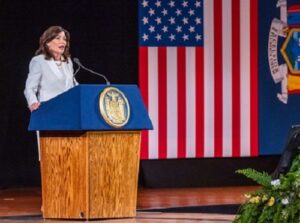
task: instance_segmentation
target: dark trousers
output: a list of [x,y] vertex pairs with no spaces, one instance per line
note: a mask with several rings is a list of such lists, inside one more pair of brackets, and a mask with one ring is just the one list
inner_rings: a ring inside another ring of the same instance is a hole
[[288,137],[287,142],[283,151],[280,159],[276,168],[272,174],[272,178],[274,179],[278,179],[280,175],[280,174],[284,174],[288,172],[291,166],[293,160],[300,150],[300,126],[292,126],[289,133]]

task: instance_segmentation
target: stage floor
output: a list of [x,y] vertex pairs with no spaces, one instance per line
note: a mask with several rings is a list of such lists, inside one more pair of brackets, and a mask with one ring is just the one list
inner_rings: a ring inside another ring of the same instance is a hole
[[[257,189],[257,187],[249,186],[245,187],[226,187],[196,188],[158,189],[147,189],[139,188],[138,194],[137,211],[137,216],[134,218],[92,221],[90,222],[95,222],[142,223],[167,223],[190,222],[213,223],[211,222],[226,223],[231,222],[235,215],[231,214],[217,214],[195,213],[171,213],[156,211],[158,212],[149,212],[146,210],[161,209],[179,207],[206,206],[238,204],[242,203],[245,199],[243,194]],[[19,188],[15,189],[4,189],[0,190],[0,222],[6,223],[35,222],[35,223],[46,222],[53,223],[80,222],[82,221],[58,220],[44,220],[41,216],[41,192],[40,188]]]

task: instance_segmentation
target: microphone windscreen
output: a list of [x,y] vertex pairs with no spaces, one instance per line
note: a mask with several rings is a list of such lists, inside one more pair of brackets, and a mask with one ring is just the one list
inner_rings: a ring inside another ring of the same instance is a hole
[[73,61],[78,64],[79,63],[80,63],[79,59],[75,57],[74,59],[73,57]]

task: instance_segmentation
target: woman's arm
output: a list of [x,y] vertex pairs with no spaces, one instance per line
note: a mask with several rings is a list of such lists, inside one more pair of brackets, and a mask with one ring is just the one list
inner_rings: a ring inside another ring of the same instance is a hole
[[36,110],[39,106],[40,103],[39,102],[37,96],[39,90],[42,73],[41,69],[40,64],[36,59],[37,58],[33,58],[30,63],[29,67],[29,71],[28,76],[26,82],[24,93],[28,104],[28,106],[31,111]]

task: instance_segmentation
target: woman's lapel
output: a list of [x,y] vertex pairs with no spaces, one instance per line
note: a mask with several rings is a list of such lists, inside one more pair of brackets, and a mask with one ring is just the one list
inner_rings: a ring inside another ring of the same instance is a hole
[[57,76],[58,79],[62,79],[63,78],[62,74],[59,69],[57,65],[55,63],[53,59],[49,59],[51,60],[47,61],[48,64],[53,73]]

